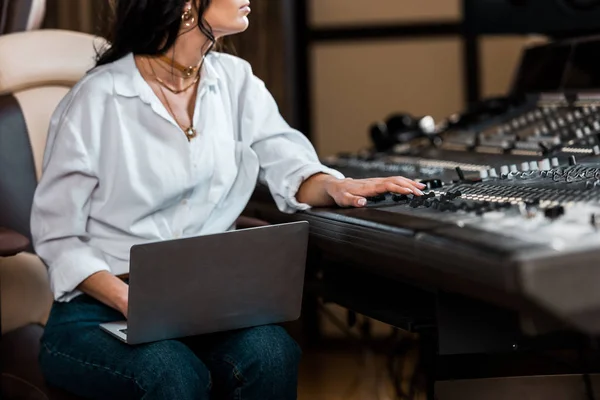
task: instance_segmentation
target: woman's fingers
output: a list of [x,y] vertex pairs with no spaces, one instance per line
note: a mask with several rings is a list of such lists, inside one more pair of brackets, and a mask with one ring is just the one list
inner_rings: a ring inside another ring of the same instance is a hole
[[401,194],[407,195],[412,194],[419,196],[423,195],[423,192],[416,188],[412,187],[401,186],[394,183],[389,183],[387,188],[387,192]]
[[342,196],[342,198],[338,201],[337,202],[340,206],[347,207],[360,207],[365,206],[367,202],[366,198],[360,195],[353,194],[349,192],[345,192]]
[[406,187],[412,189],[414,193],[418,195],[422,195],[422,191],[420,191],[426,187],[426,185],[422,184],[406,178],[402,177],[392,177],[391,179],[393,183],[403,187]]
[[348,180],[339,183],[331,193],[339,206],[346,207],[361,207],[365,206],[367,202],[366,198],[388,193],[394,193],[407,195],[412,194],[416,196],[424,195],[422,191],[426,186],[422,184],[400,176],[395,177],[377,178],[358,180]]

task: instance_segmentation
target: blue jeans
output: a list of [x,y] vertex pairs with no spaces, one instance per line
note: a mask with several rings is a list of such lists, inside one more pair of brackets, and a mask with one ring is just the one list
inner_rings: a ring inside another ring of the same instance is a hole
[[41,341],[40,365],[48,383],[85,398],[96,399],[192,400],[225,399],[288,400],[297,399],[297,378],[300,350],[295,341],[279,326],[271,325],[177,340],[169,340],[134,346],[125,344],[100,330],[98,324],[124,319],[120,313],[86,295],[82,295],[68,303],[55,303]]

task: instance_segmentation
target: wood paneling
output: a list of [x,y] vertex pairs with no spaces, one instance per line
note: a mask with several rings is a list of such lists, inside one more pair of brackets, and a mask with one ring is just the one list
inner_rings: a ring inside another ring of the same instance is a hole
[[44,24],[44,28],[74,30],[99,35],[103,35],[106,31],[107,26],[109,19],[109,13],[108,0],[47,0],[46,16]]
[[284,117],[288,116],[290,112],[286,94],[286,73],[288,68],[285,58],[285,40],[282,16],[282,0],[260,0],[252,3],[252,12],[250,16],[250,26],[246,32],[230,37],[226,42],[226,47],[229,51],[250,62],[256,75],[263,80],[277,102]]
[[316,26],[327,25],[336,25],[404,22],[419,22],[444,19],[445,20],[461,20],[461,0],[369,0],[365,1],[349,0],[310,0],[311,14],[311,23]]
[[462,108],[463,89],[461,60],[459,56],[461,48],[460,39],[451,39],[399,41],[380,41],[316,46],[313,52],[313,85],[314,141],[320,155],[324,156],[341,151],[353,151],[370,144],[367,130],[370,124],[394,112],[403,111],[418,115],[431,115],[438,120]]

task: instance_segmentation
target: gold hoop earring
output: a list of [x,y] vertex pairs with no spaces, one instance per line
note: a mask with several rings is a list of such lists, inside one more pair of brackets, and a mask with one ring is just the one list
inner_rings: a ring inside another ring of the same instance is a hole
[[184,25],[184,27],[189,28],[191,28],[195,22],[195,17],[194,17],[191,4],[189,4],[184,11],[182,15],[182,21]]

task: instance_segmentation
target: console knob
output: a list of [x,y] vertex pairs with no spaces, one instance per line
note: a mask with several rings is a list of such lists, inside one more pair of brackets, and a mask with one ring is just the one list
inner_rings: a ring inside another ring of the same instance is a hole
[[485,179],[488,178],[489,175],[487,170],[479,170],[479,176],[481,179]]
[[501,165],[500,171],[501,175],[508,175],[508,174],[510,171],[508,166],[507,165],[503,165],[502,167]]
[[457,190],[453,192],[448,192],[447,194],[447,198],[450,200],[454,200],[455,198],[460,197],[462,196],[462,192],[461,192],[458,190]]
[[545,209],[544,214],[546,217],[552,220],[556,219],[563,215],[565,211],[563,206],[557,205],[559,206],[556,206]]
[[593,154],[596,155],[600,155],[600,146],[596,145],[594,145],[593,148]]
[[532,161],[529,163],[529,167],[531,171],[535,171],[538,170],[538,165],[536,161]]
[[408,198],[406,195],[398,194],[393,194],[392,196],[392,200],[395,202],[405,201],[409,199]]
[[498,178],[497,172],[495,168],[492,168],[488,170],[488,173],[491,178]]
[[518,169],[516,165],[515,164],[511,164],[513,165],[510,165],[510,172],[518,172]]
[[529,164],[527,162],[523,162],[521,165],[521,171],[525,172],[529,171]]
[[381,194],[379,195],[378,195],[367,198],[368,202],[373,203],[377,203],[385,200],[386,199],[385,194]]
[[556,168],[560,166],[560,165],[559,161],[557,157],[553,157],[551,160],[551,164],[552,168]]

